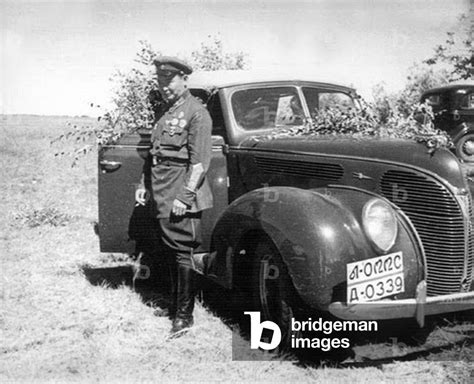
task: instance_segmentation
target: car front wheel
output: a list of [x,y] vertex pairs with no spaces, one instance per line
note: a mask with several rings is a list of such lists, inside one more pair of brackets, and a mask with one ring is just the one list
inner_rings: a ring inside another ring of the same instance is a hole
[[297,315],[295,305],[298,301],[298,296],[289,276],[287,269],[280,256],[278,251],[270,240],[266,239],[258,243],[254,252],[251,273],[251,291],[253,306],[260,311],[262,321],[267,320],[272,321],[278,325],[281,331],[282,339],[278,350],[283,351],[289,348],[291,341],[291,319]]

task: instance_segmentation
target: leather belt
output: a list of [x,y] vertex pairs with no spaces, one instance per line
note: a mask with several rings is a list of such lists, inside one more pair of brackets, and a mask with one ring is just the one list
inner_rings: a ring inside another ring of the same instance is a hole
[[189,163],[187,159],[174,158],[166,157],[152,156],[152,162],[153,166],[163,165],[170,166],[175,166],[186,167]]

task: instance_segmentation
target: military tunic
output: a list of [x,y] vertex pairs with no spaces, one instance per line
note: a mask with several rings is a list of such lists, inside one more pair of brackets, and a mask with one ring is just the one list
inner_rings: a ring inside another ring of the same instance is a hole
[[[209,184],[205,175],[209,167],[212,153],[212,143],[211,139],[212,121],[206,108],[187,90],[161,117],[156,123],[151,136],[152,147],[150,153],[152,159],[151,170],[151,177],[153,197],[156,217],[159,219],[162,239],[167,246],[177,252],[177,262],[190,266],[190,254],[199,247],[201,242],[200,233],[200,221],[201,211],[212,207],[212,194]],[[203,174],[195,190],[188,188],[193,166],[201,164]],[[173,216],[172,211],[173,202],[176,198],[188,206],[187,213],[183,216]]]

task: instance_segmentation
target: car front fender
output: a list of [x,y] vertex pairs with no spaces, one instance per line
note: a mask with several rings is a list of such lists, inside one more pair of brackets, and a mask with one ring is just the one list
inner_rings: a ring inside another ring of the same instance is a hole
[[469,133],[474,133],[474,124],[470,123],[464,123],[464,122],[460,124],[451,132],[452,139],[454,143],[456,143],[464,136]]
[[[270,187],[254,190],[240,197],[232,203],[218,221],[213,236],[213,241],[217,254],[211,269],[217,275],[209,276],[228,288],[232,287],[232,269],[236,258],[245,257],[245,252],[238,254],[241,249],[251,248],[258,238],[247,234],[264,234],[272,240],[286,265],[294,286],[305,303],[314,308],[325,310],[332,301],[346,301],[346,264],[382,255],[373,248],[361,225],[361,213],[365,203],[376,195],[360,189],[336,186],[321,189],[307,190],[289,187]],[[405,292],[397,295],[397,299],[414,297],[417,283],[424,278],[422,248],[414,228],[406,217],[387,201],[395,209],[398,220],[398,235],[395,243],[388,253],[402,251],[405,274]]]

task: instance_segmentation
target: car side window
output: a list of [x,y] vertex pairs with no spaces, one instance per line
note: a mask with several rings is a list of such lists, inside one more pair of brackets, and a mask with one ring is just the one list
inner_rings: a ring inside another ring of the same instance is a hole
[[448,109],[448,98],[447,94],[443,93],[432,93],[434,94],[425,95],[427,96],[423,97],[422,101],[425,102],[432,107],[433,112],[437,113],[442,111]]
[[354,100],[349,94],[339,91],[326,90],[315,88],[303,87],[303,93],[305,97],[311,116],[315,116],[320,112],[332,108],[337,108],[346,111],[351,108],[355,108]]
[[441,104],[441,98],[439,94],[431,94],[433,95],[429,95],[425,100],[425,102],[429,104],[432,108],[439,107]]
[[462,98],[461,103],[461,108],[464,109],[474,109],[474,92],[470,92],[472,93],[468,93]]
[[237,91],[232,95],[231,102],[233,112],[235,119],[239,126],[245,129],[259,129],[270,128],[280,126],[293,126],[303,124],[304,119],[304,115],[301,102],[295,87],[268,87],[264,88],[255,88]]

